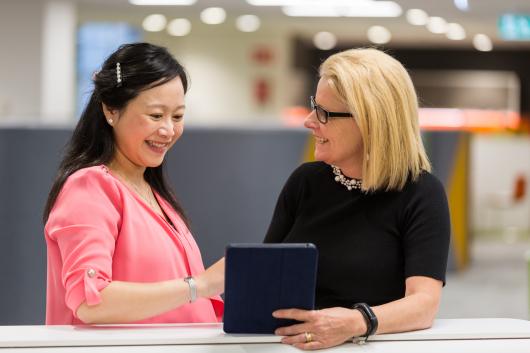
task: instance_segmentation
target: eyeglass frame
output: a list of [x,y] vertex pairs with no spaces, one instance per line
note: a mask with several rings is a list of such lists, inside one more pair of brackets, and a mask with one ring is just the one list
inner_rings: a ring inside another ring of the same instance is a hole
[[[316,114],[317,119],[320,123],[325,124],[329,121],[330,118],[352,118],[354,114],[343,112],[335,112],[329,111],[325,109],[321,106],[316,103],[315,98],[314,96],[310,96],[310,99],[311,111],[315,111],[315,116]],[[319,116],[319,110],[323,112],[325,115],[325,119],[321,120]]]

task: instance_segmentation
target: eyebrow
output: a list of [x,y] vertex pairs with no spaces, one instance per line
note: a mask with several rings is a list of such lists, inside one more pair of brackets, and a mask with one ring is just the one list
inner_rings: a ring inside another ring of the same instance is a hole
[[[342,113],[344,112],[339,112],[332,110],[328,109],[324,107],[320,104],[316,102],[316,98],[314,95],[313,97],[315,105],[319,107],[329,113]],[[353,115],[352,113],[348,113],[348,114],[352,114]],[[346,113],[345,111],[344,113]]]
[[[166,105],[162,104],[158,104],[154,103],[156,104],[148,104],[147,107],[152,108],[169,108]],[[177,110],[185,108],[185,105],[179,105],[181,106],[176,106],[178,107],[174,110]]]
[[328,112],[332,112],[330,110],[322,106],[321,104],[317,103],[316,99],[314,96],[314,100],[315,106],[321,107],[319,108],[323,109]]

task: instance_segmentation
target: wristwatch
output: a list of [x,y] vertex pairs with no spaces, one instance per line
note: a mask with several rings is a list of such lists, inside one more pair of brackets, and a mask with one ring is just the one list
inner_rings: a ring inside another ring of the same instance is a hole
[[369,336],[373,335],[377,331],[378,325],[378,320],[375,314],[368,304],[364,303],[355,303],[352,308],[358,310],[362,315],[367,325],[367,330],[365,334],[361,336],[355,337],[353,338],[353,342],[359,344],[365,344]]
[[190,292],[190,298],[189,302],[192,303],[197,300],[197,288],[196,283],[193,277],[189,276],[187,278],[186,276],[183,280],[188,284]]

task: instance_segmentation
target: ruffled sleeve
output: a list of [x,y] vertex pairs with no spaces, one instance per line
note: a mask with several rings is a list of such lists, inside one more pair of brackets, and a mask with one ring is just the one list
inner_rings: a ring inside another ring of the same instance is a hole
[[104,167],[100,166],[80,170],[69,177],[63,187],[50,214],[46,227],[46,233],[49,238],[57,243],[61,257],[61,280],[65,290],[65,303],[75,317],[79,306],[84,302],[90,305],[95,305],[101,302],[100,291],[106,287],[112,280],[112,261],[117,237],[119,233],[121,218],[121,198],[118,189]]

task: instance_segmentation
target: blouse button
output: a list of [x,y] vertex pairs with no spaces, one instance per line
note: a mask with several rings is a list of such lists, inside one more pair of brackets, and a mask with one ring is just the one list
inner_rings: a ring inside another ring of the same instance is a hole
[[87,273],[88,277],[92,278],[96,275],[96,271],[93,269],[91,268],[87,270]]

